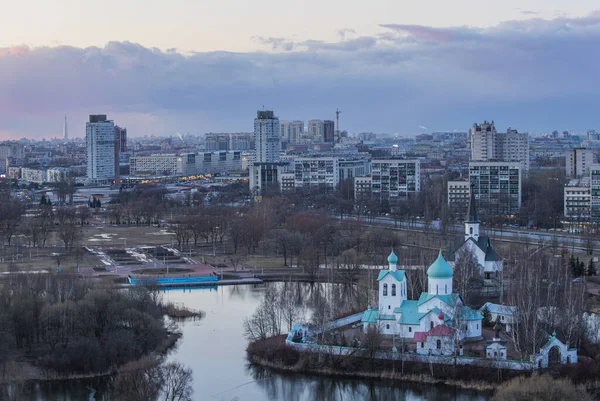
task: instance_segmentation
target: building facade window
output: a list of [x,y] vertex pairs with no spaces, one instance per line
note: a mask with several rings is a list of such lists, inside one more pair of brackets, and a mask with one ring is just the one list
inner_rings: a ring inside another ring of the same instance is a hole
[[394,284],[392,284],[392,294],[390,295],[395,296],[396,296],[396,285]]
[[388,294],[388,286],[389,285],[385,284],[383,286],[383,296],[387,296]]
[[437,339],[439,340],[436,340],[436,347],[437,349],[441,349],[441,340]]

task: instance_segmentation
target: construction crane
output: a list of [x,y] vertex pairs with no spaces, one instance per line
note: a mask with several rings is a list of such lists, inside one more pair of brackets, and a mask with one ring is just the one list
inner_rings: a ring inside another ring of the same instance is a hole
[[337,130],[336,131],[337,135],[337,140],[338,144],[340,142],[341,132],[339,128],[339,116],[342,111],[336,108],[336,126]]

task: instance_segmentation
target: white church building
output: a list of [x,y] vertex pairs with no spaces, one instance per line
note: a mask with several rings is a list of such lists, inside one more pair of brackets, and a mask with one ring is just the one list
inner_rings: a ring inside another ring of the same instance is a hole
[[[378,278],[379,290],[378,307],[369,308],[363,313],[362,322],[364,331],[368,330],[369,326],[376,325],[383,334],[394,335],[404,338],[415,339],[415,334],[422,347],[428,341],[427,336],[435,337],[440,335],[448,337],[452,332],[450,341],[468,339],[481,339],[483,314],[464,305],[459,294],[453,293],[452,283],[454,270],[444,258],[441,251],[434,263],[430,265],[427,271],[428,291],[422,293],[418,300],[408,300],[407,293],[406,272],[397,268],[398,259],[393,250],[388,259],[389,269],[380,270]],[[435,343],[440,344],[436,339]]]
[[464,236],[459,236],[455,239],[454,246],[454,263],[458,263],[462,253],[465,251],[471,252],[476,260],[478,268],[483,278],[489,279],[498,274],[503,270],[503,259],[492,246],[491,239],[487,236],[480,236],[480,229],[479,231],[480,222],[477,213],[476,202],[473,189],[472,187],[467,215],[465,222],[465,231]]

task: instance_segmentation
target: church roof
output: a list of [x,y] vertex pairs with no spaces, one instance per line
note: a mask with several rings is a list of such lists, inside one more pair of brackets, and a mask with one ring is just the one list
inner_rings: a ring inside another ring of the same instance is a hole
[[491,302],[487,302],[478,310],[481,312],[487,307],[491,314],[492,313],[497,314],[512,315],[515,313],[517,308],[513,306],[509,306],[500,304],[496,304]]
[[396,254],[395,254],[393,250],[392,251],[388,257],[388,263],[391,264],[397,264],[398,260],[398,258]]
[[487,236],[481,236],[476,240],[471,237],[465,241],[463,236],[456,236],[454,244],[454,254],[460,250],[463,245],[468,241],[472,241],[484,252],[485,256],[485,261],[502,261],[503,259],[491,245],[491,239]]
[[377,322],[379,313],[377,309],[373,308],[368,308],[363,314],[363,318],[362,316],[361,322],[368,323],[375,323]]
[[467,215],[466,218],[466,222],[469,223],[479,223],[479,220],[477,214],[476,202],[475,197],[474,190],[474,186],[475,185],[471,184],[470,191],[470,197]]
[[417,325],[420,324],[420,319],[424,317],[427,313],[418,313],[418,301],[414,300],[404,300],[401,305],[401,306],[394,309],[394,313],[401,313],[400,320],[399,318],[398,323],[403,324]]
[[378,281],[383,279],[387,274],[391,274],[397,281],[401,281],[404,280],[405,275],[405,271],[403,270],[396,270],[392,271],[388,269],[385,269],[380,271],[377,279]]
[[440,324],[440,325],[435,326],[427,332],[427,336],[454,336],[456,330],[444,324]]
[[434,263],[428,268],[427,273],[428,278],[452,278],[454,272],[452,268],[443,257],[441,249],[438,256],[438,257]]
[[482,314],[478,311],[474,310],[467,306],[462,306],[460,310],[459,311],[459,316],[460,320],[471,321],[478,320],[482,320],[483,318]]
[[440,299],[444,303],[449,306],[453,306],[458,302],[459,295],[455,293],[446,295],[435,294],[431,294],[427,292],[422,292],[417,302],[419,306],[431,299],[436,298]]

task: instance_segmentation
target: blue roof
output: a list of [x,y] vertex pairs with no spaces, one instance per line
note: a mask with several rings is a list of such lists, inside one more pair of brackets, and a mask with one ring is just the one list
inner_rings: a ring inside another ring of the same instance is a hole
[[482,320],[483,316],[479,311],[471,309],[470,307],[466,306],[462,306],[459,312],[459,318],[462,320],[470,321],[477,320]]
[[451,306],[455,305],[460,295],[456,294],[441,295],[437,294],[430,294],[426,292],[422,292],[420,296],[418,301],[417,301],[419,306],[420,305],[426,302],[431,299],[436,298],[440,299],[443,302],[447,305]]
[[385,269],[380,271],[377,279],[378,281],[384,278],[388,273],[393,275],[392,276],[398,281],[400,281],[404,280],[405,275],[405,271],[403,270],[396,270],[392,271],[392,270]]
[[438,257],[434,263],[427,269],[427,274],[429,278],[452,278],[454,272],[452,268],[448,263],[442,256],[442,251],[440,250]]
[[398,258],[394,252],[393,249],[392,251],[388,257],[388,263],[391,264],[397,264],[398,260]]
[[379,314],[377,309],[372,309],[370,308],[364,312],[362,317],[361,322],[372,323],[376,323],[378,319]]
[[428,313],[418,313],[418,305],[417,301],[413,300],[404,300],[400,307],[394,309],[394,313],[401,313],[401,316],[397,323],[404,324],[416,325],[420,324],[420,319]]
[[395,320],[395,316],[394,315],[382,314],[380,315],[379,316],[379,320]]

